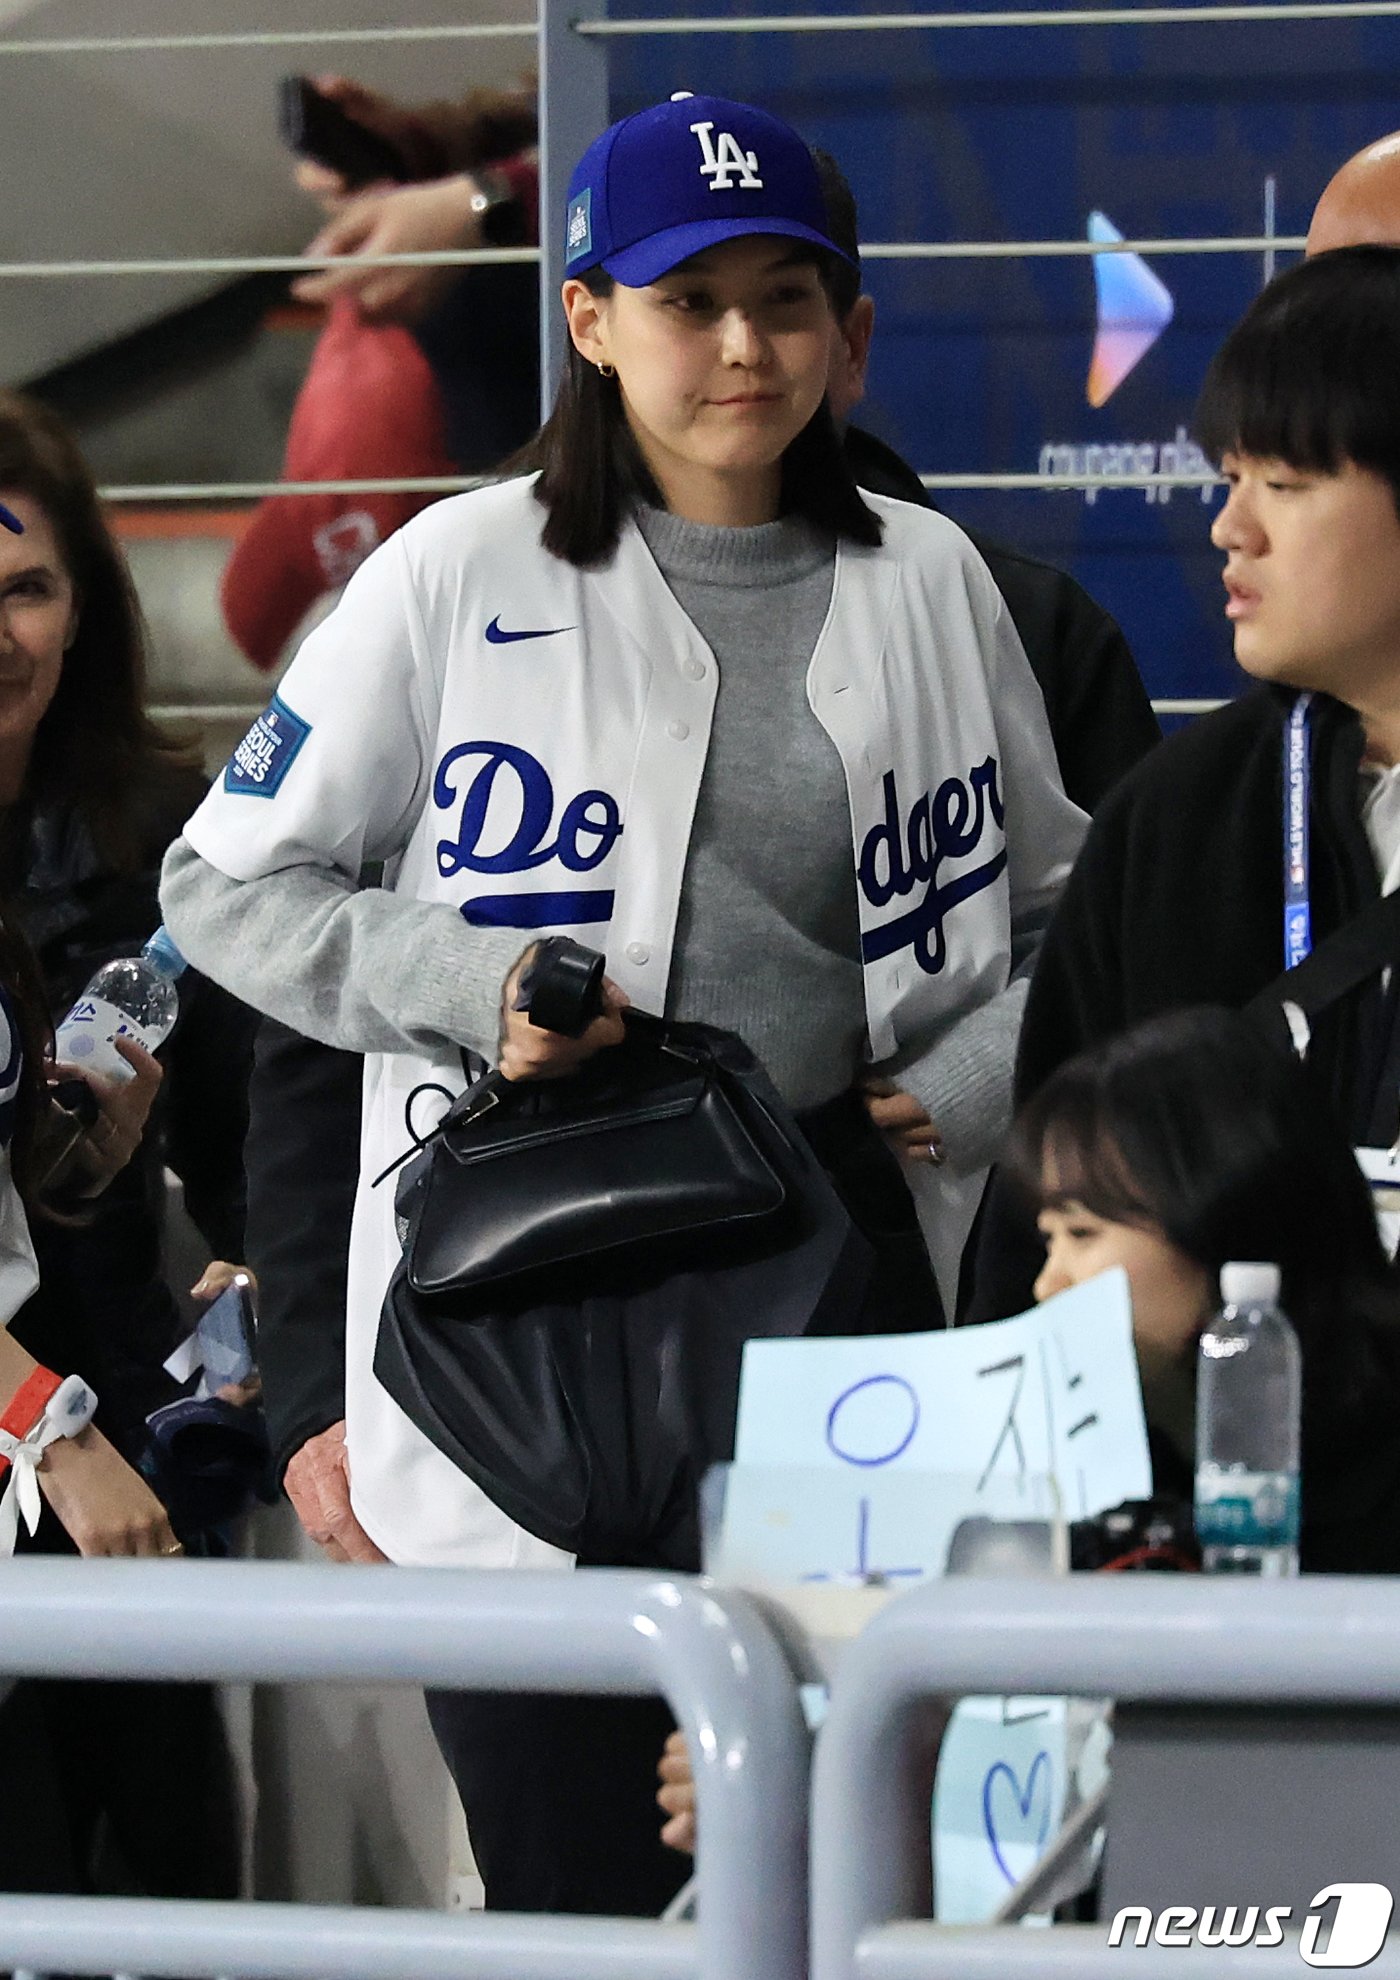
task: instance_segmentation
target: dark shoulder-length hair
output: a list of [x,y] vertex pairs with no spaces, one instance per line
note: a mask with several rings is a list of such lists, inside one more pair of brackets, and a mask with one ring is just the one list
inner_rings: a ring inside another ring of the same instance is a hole
[[1208,372],[1196,410],[1194,426],[1202,447],[1217,463],[1226,452],[1282,461],[1302,472],[1336,473],[1351,462],[1387,480],[1400,511],[1400,248],[1368,245],[1338,249],[1306,260],[1278,276],[1260,293],[1218,352]]
[[0,488],[27,496],[45,512],[77,596],[78,624],[55,693],[36,733],[23,793],[28,805],[68,805],[83,819],[106,864],[118,871],[133,870],[151,856],[145,840],[153,806],[166,790],[188,780],[197,760],[192,751],[160,730],[145,714],[146,663],[144,623],[126,562],[105,521],[90,471],[69,429],[50,409],[22,394],[0,390]]
[[1107,1221],[1155,1229],[1215,1278],[1227,1260],[1261,1260],[1281,1267],[1283,1304],[1300,1335],[1311,1402],[1323,1406],[1329,1420],[1367,1402],[1368,1341],[1346,1322],[1365,1319],[1400,1341],[1400,1283],[1380,1241],[1369,1191],[1345,1135],[1308,1070],[1241,1014],[1203,1007],[1154,1018],[1062,1065],[1022,1109],[1013,1131],[1006,1164],[1022,1195],[1041,1208],[1074,1202]]
[[[627,425],[616,379],[605,379],[570,343],[552,412],[537,436],[510,464],[511,471],[539,473],[534,494],[548,514],[541,540],[551,553],[582,569],[605,565],[615,552],[624,521],[639,502],[664,507],[664,500]],[[837,539],[877,547],[883,539],[883,524],[864,499],[845,457],[835,423],[825,401],[787,448],[782,459],[780,512],[801,517]],[[581,277],[592,295],[605,299],[617,285],[600,267]],[[811,252],[830,301],[835,258],[816,249]]]

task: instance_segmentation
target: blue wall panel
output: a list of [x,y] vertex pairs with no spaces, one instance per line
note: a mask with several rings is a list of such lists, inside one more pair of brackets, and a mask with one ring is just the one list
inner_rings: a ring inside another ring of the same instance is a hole
[[[1278,234],[1304,234],[1316,194],[1345,155],[1400,125],[1400,21],[1315,22],[620,39],[611,43],[615,115],[684,88],[749,97],[782,113],[841,160],[859,198],[866,240],[1082,238],[1097,208],[1128,238],[1262,234],[1266,179],[1275,181]],[[1151,264],[1174,298],[1174,320],[1101,408],[1085,396],[1097,311],[1090,259],[868,264],[867,281],[880,313],[866,421],[923,472],[1038,472],[1048,446],[1176,445],[1213,349],[1263,281],[1261,255],[1161,256]],[[1216,499],[1180,490],[1167,502],[1130,490],[1083,493],[951,492],[940,498],[949,513],[1068,567],[1124,624],[1154,696],[1228,694],[1236,684],[1208,524]],[[614,16],[656,14],[655,0],[622,0]]]

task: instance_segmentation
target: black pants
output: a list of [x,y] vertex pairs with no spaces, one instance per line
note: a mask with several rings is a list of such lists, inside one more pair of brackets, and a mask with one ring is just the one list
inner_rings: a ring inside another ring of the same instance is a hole
[[658,1916],[690,1875],[690,1859],[662,1846],[658,1836],[664,1817],[655,1802],[657,1761],[675,1720],[661,1699],[430,1692],[426,1697],[433,1731],[461,1798],[489,1910]]
[[0,1891],[60,1894],[132,1894],[152,1897],[230,1899],[238,1896],[240,1851],[230,1760],[214,1687],[199,1683],[22,1680],[0,1704]]

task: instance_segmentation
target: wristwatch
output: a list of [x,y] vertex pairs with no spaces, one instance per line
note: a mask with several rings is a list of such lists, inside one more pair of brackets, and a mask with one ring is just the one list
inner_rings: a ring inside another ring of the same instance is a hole
[[524,207],[507,174],[486,166],[471,173],[475,189],[470,200],[470,208],[477,220],[482,241],[488,246],[501,247],[527,244]]

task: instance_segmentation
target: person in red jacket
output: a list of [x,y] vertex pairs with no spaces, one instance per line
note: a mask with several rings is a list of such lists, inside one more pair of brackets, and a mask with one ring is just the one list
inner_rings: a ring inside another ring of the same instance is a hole
[[[303,159],[296,180],[327,211],[328,222],[308,246],[308,254],[343,257],[343,266],[306,275],[293,286],[298,300],[327,306],[329,315],[293,413],[281,477],[286,483],[433,480],[492,470],[534,431],[538,402],[534,269],[518,266],[381,268],[363,266],[365,256],[531,242],[536,238],[538,187],[533,89],[474,91],[459,102],[409,108],[342,77],[322,77],[316,87],[357,121],[394,145],[412,182],[352,190],[337,173]],[[315,601],[344,584],[372,550],[437,496],[432,490],[281,495],[262,501],[223,572],[220,600],[229,634],[255,666],[272,669]]]

